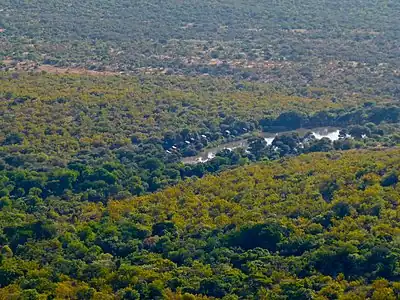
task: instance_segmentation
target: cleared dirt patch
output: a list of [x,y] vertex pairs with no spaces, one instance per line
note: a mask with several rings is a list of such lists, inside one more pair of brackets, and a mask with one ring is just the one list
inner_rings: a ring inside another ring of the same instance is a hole
[[82,68],[78,68],[70,67],[66,68],[49,65],[40,65],[34,62],[30,61],[26,61],[18,62],[11,60],[3,60],[2,63],[9,71],[22,71],[45,72],[55,74],[74,74],[94,76],[109,76],[118,75],[122,74],[118,72],[107,71],[103,71],[89,70]]

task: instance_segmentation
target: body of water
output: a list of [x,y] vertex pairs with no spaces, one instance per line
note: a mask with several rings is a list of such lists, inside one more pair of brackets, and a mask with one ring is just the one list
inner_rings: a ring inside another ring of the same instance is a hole
[[[217,153],[225,149],[229,149],[232,150],[238,148],[247,148],[248,144],[246,139],[242,139],[236,141],[224,143],[216,147],[210,148],[204,150],[196,156],[182,158],[182,162],[186,164],[190,164],[203,163],[208,161],[214,158]],[[276,133],[262,133],[261,136],[263,136],[267,144],[271,144],[276,136],[293,132],[297,133],[301,136],[303,136],[309,132],[311,132],[317,139],[328,138],[333,141],[338,140],[339,136],[340,129],[327,127],[322,128],[308,129],[300,129],[293,131],[282,132]]]

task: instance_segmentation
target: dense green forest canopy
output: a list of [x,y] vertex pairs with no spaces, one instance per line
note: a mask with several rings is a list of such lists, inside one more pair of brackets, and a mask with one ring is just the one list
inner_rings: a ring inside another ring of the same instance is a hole
[[[121,201],[112,201],[107,205],[51,199],[47,208],[32,213],[20,213],[21,206],[3,201],[1,210],[2,248],[0,275],[0,296],[49,297],[77,299],[203,299],[198,294],[212,298],[235,299],[393,299],[400,297],[399,274],[399,188],[398,183],[400,150],[382,151],[358,151],[310,154],[294,158],[244,167],[196,181],[188,181],[155,194]],[[34,199],[35,190],[29,196]]]
[[[62,196],[70,193],[84,201],[106,201],[110,198],[141,194],[157,190],[191,176],[201,177],[205,174],[257,160],[269,159],[309,152],[396,145],[400,140],[399,136],[400,108],[394,100],[379,98],[362,98],[357,96],[338,98],[328,89],[309,88],[303,96],[275,86],[224,79],[206,78],[186,78],[174,76],[103,76],[59,75],[40,73],[2,72],[1,76],[0,97],[0,171],[8,183],[1,187],[1,194],[16,200],[29,194],[30,188],[38,188],[43,199],[53,196]],[[336,142],[311,140],[307,137],[295,136],[277,139],[273,145],[267,146],[264,140],[257,138],[258,132],[293,130],[303,127],[312,128],[322,126],[336,126],[344,129],[343,138]],[[180,162],[181,157],[192,156],[207,147],[226,141],[232,141],[243,136],[250,138],[249,152],[223,153],[214,160],[203,166],[186,166]],[[347,133],[358,139],[354,140],[346,138]]]
[[[399,209],[400,143],[400,2],[396,0],[280,0],[167,0],[163,1],[97,0],[2,0],[0,4],[0,299],[23,300],[50,299],[158,299],[181,300],[195,299],[324,300],[400,299],[400,213]],[[320,127],[333,129],[337,137],[332,141],[313,132]],[[211,149],[220,149],[202,162],[193,159]]]
[[[309,88],[305,96],[298,96],[273,86],[207,78],[187,78],[154,76],[134,77],[112,76],[102,77],[71,75],[56,75],[35,73],[29,74],[0,72],[2,82],[0,89],[2,122],[1,135],[6,135],[23,128],[29,144],[35,144],[40,147],[47,147],[48,154],[57,149],[48,139],[69,136],[74,140],[95,139],[101,143],[111,144],[131,138],[134,134],[144,138],[161,138],[167,132],[187,129],[191,131],[220,131],[219,126],[230,119],[234,122],[254,123],[269,116],[275,118],[284,111],[297,111],[301,113],[310,114],[329,109],[340,109],[360,106],[369,101],[376,101],[355,96],[337,100],[331,90]],[[76,147],[65,138],[66,147]],[[55,133],[62,129],[64,133]]]

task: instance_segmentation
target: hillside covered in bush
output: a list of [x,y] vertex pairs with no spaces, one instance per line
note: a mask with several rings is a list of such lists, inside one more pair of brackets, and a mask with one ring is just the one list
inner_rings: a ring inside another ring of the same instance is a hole
[[[122,198],[154,191],[192,176],[202,177],[205,173],[212,173],[235,166],[266,158],[271,159],[308,152],[396,145],[400,140],[399,134],[400,108],[396,102],[388,99],[352,97],[336,99],[328,90],[316,97],[294,96],[284,89],[277,89],[273,86],[210,78],[190,78],[151,76],[138,77],[65,75],[3,72],[1,76],[0,97],[0,172],[6,181],[1,187],[1,195],[17,199],[27,196],[31,188],[39,189],[38,198],[43,199],[53,196],[61,197],[68,195],[78,199],[103,202],[113,197]],[[279,137],[270,148],[258,135],[263,131],[270,132],[319,127],[336,126],[344,129],[342,139],[334,144],[330,141],[317,141],[301,136]],[[212,145],[248,136],[251,145],[248,153],[240,151],[222,154],[212,161],[204,165],[187,166],[181,162],[181,158],[194,155]],[[346,132],[357,138],[351,139],[346,138]]]
[[[107,205],[84,203],[79,204],[65,200],[48,199],[47,208],[28,213],[21,212],[21,205],[3,202],[1,213],[2,242],[0,276],[0,295],[34,297],[55,295],[57,299],[114,299],[203,299],[207,298],[242,299],[393,299],[400,297],[399,274],[399,197],[398,184],[400,150],[381,151],[357,151],[310,154],[274,162],[251,165],[194,181],[189,180],[155,194],[121,201],[111,201]],[[29,197],[34,197],[36,192],[32,189]]]
[[24,1],[4,0],[0,8],[0,60],[28,61],[55,66],[81,67],[94,70],[110,70],[131,73],[153,73],[226,76],[250,81],[277,82],[288,87],[313,85],[333,88],[340,92],[362,91],[381,95],[399,96],[399,19],[400,9],[398,0],[375,1],[371,0],[342,0],[333,2],[316,0],[278,1],[207,0],[199,1],[136,1],[116,0],[78,1],[42,0]]
[[161,0],[2,0],[0,4],[0,299],[11,300],[112,300],[190,300],[194,299],[253,300],[389,300],[400,299],[400,34],[400,2],[396,0],[279,0]]

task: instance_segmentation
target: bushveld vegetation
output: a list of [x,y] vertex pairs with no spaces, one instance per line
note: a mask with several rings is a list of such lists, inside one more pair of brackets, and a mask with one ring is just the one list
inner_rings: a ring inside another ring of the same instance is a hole
[[[39,188],[32,188],[26,197],[15,202],[2,197],[1,225],[3,230],[0,277],[3,295],[38,297],[42,296],[78,299],[96,298],[149,299],[201,299],[200,295],[212,298],[242,299],[395,299],[399,297],[398,278],[399,274],[398,215],[399,192],[398,188],[399,150],[380,151],[356,151],[309,154],[298,157],[243,167],[214,176],[210,175],[198,181],[189,180],[160,192],[127,200],[111,201],[106,204],[81,202],[72,198],[49,198],[45,202],[33,204],[38,198]],[[34,208],[27,213],[26,206]]]
[[343,0],[330,3],[317,0],[285,1],[246,1],[236,0],[176,1],[168,0],[156,4],[152,1],[64,1],[54,0],[50,3],[42,0],[26,1],[4,0],[1,7],[0,31],[0,59],[20,61],[29,61],[56,66],[82,67],[94,70],[110,70],[137,73],[153,73],[226,76],[249,81],[277,82],[287,87],[302,87],[309,85],[334,89],[339,93],[367,92],[377,95],[399,96],[399,23],[398,16],[400,8],[397,0],[379,1],[369,0],[363,1]]
[[[280,1],[204,0],[167,1],[87,0],[83,1],[5,0],[0,4],[0,299],[223,299],[227,300],[244,299],[400,299],[400,231],[399,216],[400,128],[399,1],[345,0],[326,2],[318,0]],[[223,149],[205,163],[184,164],[184,160],[218,144],[245,140],[243,148]],[[311,131],[318,127],[334,127],[340,130],[338,140],[317,139]],[[281,133],[268,143],[263,133]]]

